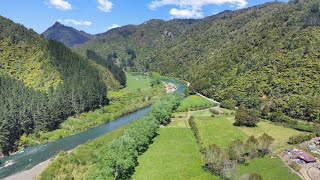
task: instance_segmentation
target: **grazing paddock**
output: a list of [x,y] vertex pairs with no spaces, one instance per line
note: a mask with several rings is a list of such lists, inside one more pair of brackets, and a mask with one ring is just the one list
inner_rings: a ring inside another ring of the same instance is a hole
[[142,155],[138,159],[139,165],[136,169],[136,171],[132,177],[132,179],[137,180],[143,180],[156,179],[160,180],[175,179],[219,179],[213,176],[202,168],[203,163],[201,158],[201,154],[199,151],[198,145],[196,144],[196,140],[190,128],[161,128],[159,132],[159,136],[156,137],[153,144],[151,144],[148,150]]
[[183,100],[182,100],[180,105],[177,110],[179,112],[188,111],[190,108],[190,110],[194,110],[203,109],[211,107],[215,105],[216,104],[204,98],[197,95],[192,95],[190,96],[189,96]]
[[207,113],[211,113],[209,111],[205,112],[190,113],[195,117],[195,121],[199,130],[200,135],[203,141],[206,146],[213,143],[221,147],[226,148],[230,142],[236,139],[245,140],[252,135],[257,138],[264,133],[266,133],[273,137],[275,140],[272,146],[274,150],[287,146],[288,146],[287,142],[290,136],[304,133],[299,131],[281,126],[279,126],[267,121],[260,121],[257,125],[257,127],[239,127],[233,125],[234,121],[234,115],[219,115],[214,117],[208,116],[203,116]]
[[296,174],[291,171],[282,161],[279,157],[275,157],[265,156],[267,157],[253,159],[248,161],[248,165],[238,165],[238,178],[247,173],[251,173],[255,172],[261,175],[262,175],[263,179],[284,180],[300,180],[301,178]]
[[[262,121],[257,124],[257,127],[250,128],[248,127],[239,127],[233,125],[234,121],[234,116],[229,113],[226,115],[218,115],[214,117],[208,116],[203,116],[210,113],[209,111],[205,112],[201,111],[198,112],[190,113],[195,117],[195,121],[201,138],[205,147],[211,144],[215,144],[223,148],[227,148],[231,141],[238,139],[245,141],[252,135],[257,138],[263,134],[263,133],[267,133],[275,139],[274,143],[272,144],[274,152],[275,151],[280,148],[288,146],[287,142],[290,136],[299,134],[303,132],[280,126],[278,126],[270,122],[266,121]],[[238,165],[238,178],[246,174],[255,172],[262,175],[263,179],[278,179],[289,180],[300,179],[298,175],[290,171],[290,169],[277,157],[271,158],[271,154],[263,158],[258,158],[250,160],[244,165]]]

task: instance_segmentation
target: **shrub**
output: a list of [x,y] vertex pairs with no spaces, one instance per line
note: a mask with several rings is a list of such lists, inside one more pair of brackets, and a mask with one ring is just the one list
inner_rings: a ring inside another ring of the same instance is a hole
[[298,166],[300,165],[293,161],[288,165],[296,171],[299,172],[301,168],[302,167]]
[[201,146],[202,142],[200,136],[199,131],[194,120],[194,118],[195,117],[191,116],[188,121],[189,125],[195,136],[197,140],[197,144],[198,142]]
[[216,115],[219,115],[221,113],[219,111],[213,108],[208,109],[210,110],[210,112]]
[[298,134],[300,135],[291,136],[289,139],[288,143],[291,144],[297,144],[301,143],[305,141],[311,140],[311,139],[316,137],[316,135],[314,134]]
[[251,180],[262,180],[263,179],[261,175],[257,173],[253,172],[255,173],[251,173],[248,179]]
[[228,109],[233,110],[235,109],[236,101],[232,100],[225,100],[220,103],[220,107]]

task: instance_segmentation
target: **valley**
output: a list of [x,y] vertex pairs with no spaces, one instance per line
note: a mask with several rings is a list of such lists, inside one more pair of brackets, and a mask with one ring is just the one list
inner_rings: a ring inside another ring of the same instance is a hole
[[280,180],[317,180],[320,173],[319,161],[320,157],[320,3],[316,0],[261,1],[247,0],[200,0],[194,1],[172,0],[150,0],[124,3],[110,0],[79,1],[67,0],[50,0],[43,2],[19,2],[28,8],[12,9],[13,0],[1,3],[0,10],[0,179],[11,180],[48,180],[55,179],[64,180],[75,179],[102,180],[153,179],[166,180],[171,179]]

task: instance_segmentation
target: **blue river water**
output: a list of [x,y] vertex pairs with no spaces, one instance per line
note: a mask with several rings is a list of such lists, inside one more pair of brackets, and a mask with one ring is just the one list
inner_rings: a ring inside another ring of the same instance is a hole
[[[38,164],[47,160],[53,157],[61,151],[68,151],[73,149],[79,145],[87,142],[107,133],[131,122],[139,118],[149,112],[150,107],[146,107],[137,111],[121,117],[116,120],[107,123],[99,126],[79,133],[74,135],[68,136],[64,138],[44,144],[27,148],[21,152],[14,155],[8,156],[0,159],[0,179],[4,178],[19,172],[30,169]],[[163,81],[175,84],[179,88],[174,92],[180,94],[184,92],[185,88],[184,84],[176,81],[168,80]]]

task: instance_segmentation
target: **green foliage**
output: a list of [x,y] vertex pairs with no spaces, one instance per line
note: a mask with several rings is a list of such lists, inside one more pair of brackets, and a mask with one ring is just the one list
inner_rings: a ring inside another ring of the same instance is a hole
[[291,144],[299,144],[305,141],[307,141],[311,140],[311,139],[316,137],[316,135],[314,134],[299,134],[301,135],[297,135],[289,137],[289,139],[288,143]]
[[175,19],[167,22],[160,20],[151,20],[147,22],[137,26],[133,25],[129,25],[114,29],[102,34],[98,37],[93,40],[79,46],[74,47],[73,49],[78,52],[84,54],[87,49],[96,51],[99,54],[103,56],[116,52],[118,56],[119,61],[123,67],[125,66],[132,70],[149,70],[149,62],[138,63],[145,59],[149,59],[158,49],[162,49],[170,44],[174,40],[181,35],[188,29],[192,27],[195,21],[196,20],[179,20]]
[[87,50],[86,55],[88,58],[93,60],[98,64],[102,65],[110,71],[114,76],[117,81],[120,82],[121,85],[125,86],[126,84],[126,77],[125,73],[122,68],[114,64],[113,55],[109,54],[106,59],[100,56],[93,51],[89,50]]
[[[87,176],[86,173],[91,171],[95,171],[95,168],[91,166],[94,162],[98,161],[100,157],[99,155],[105,152],[111,141],[123,135],[124,130],[133,124],[128,124],[106,134],[91,141],[76,148],[73,152],[65,154],[55,158],[44,171],[39,178],[40,180],[55,179],[69,179],[73,178],[76,179],[80,179],[83,177],[90,179],[97,179],[107,177],[106,174],[110,173],[109,169],[105,169],[105,171],[95,177],[91,176],[91,177]],[[72,173],[76,171],[78,173]]]
[[270,136],[265,133],[256,140],[254,136],[250,136],[245,143],[240,140],[236,140],[230,143],[227,151],[223,150],[218,146],[214,144],[210,145],[206,148],[204,153],[205,159],[205,163],[204,167],[210,171],[214,174],[219,176],[223,179],[234,179],[237,175],[237,163],[243,163],[248,160],[258,157],[263,157],[271,152],[270,147],[274,139]]
[[236,101],[232,100],[225,100],[220,103],[220,107],[232,110],[234,110],[236,105]]
[[[164,22],[152,21],[136,27],[131,26],[120,28],[115,31],[106,33],[101,39],[97,39],[78,48],[79,52],[88,47],[105,53],[110,52],[114,48],[126,49],[126,45],[135,50],[137,57],[134,64],[137,69],[157,72],[185,79],[191,83],[190,92],[199,91],[208,96],[220,101],[231,99],[237,100],[237,105],[244,103],[247,107],[259,109],[264,100],[273,100],[277,106],[272,111],[278,110],[293,118],[317,122],[319,118],[318,108],[307,108],[307,106],[318,107],[319,103],[308,103],[312,100],[319,97],[320,80],[319,71],[319,42],[320,38],[318,3],[314,0],[304,0],[297,3],[281,3],[275,2],[236,11],[226,11],[217,15],[198,20],[190,25],[185,31],[178,33],[172,33],[176,36],[169,41],[154,41],[154,45],[145,38],[158,37],[152,39],[159,39],[164,23],[170,28],[174,21]],[[145,35],[141,37],[142,28],[149,30],[143,31]],[[100,46],[99,43],[108,44],[107,46]],[[310,100],[298,101],[305,98]]]
[[[28,141],[35,142],[39,144],[52,141],[57,139],[83,131],[114,120],[122,116],[135,111],[142,108],[150,105],[164,95],[165,93],[163,86],[158,86],[151,88],[145,88],[139,92],[131,86],[135,85],[131,81],[136,77],[141,77],[139,76],[133,76],[128,74],[129,83],[127,87],[117,92],[111,90],[107,97],[110,99],[109,105],[101,107],[91,112],[86,112],[76,116],[70,117],[60,125],[58,129],[52,131],[46,132],[45,131],[28,135]],[[138,82],[139,85],[141,80],[143,85],[144,81],[141,78]]]
[[256,125],[259,121],[259,117],[260,115],[258,111],[254,109],[249,109],[244,106],[245,105],[240,105],[236,112],[235,117],[235,121],[234,125],[239,126],[255,127]]
[[[138,123],[133,124],[132,126],[125,131],[124,135],[117,139],[111,142],[105,152],[100,155],[100,160],[96,162],[95,167],[98,168],[94,171],[92,171],[87,175],[90,177],[104,177],[99,174],[107,175],[103,178],[122,179],[128,179],[133,173],[134,167],[137,166],[137,159],[138,155],[143,153],[147,148],[155,136],[160,124],[164,124],[168,123],[167,117],[171,115],[172,111],[178,107],[180,99],[179,95],[168,95],[163,99],[152,105],[151,109],[149,114],[141,118]],[[106,170],[111,173],[107,174]]]
[[[0,67],[0,106],[1,108],[0,115],[2,119],[0,122],[0,148],[3,154],[7,155],[12,151],[17,150],[20,138],[23,134],[27,135],[56,129],[68,117],[75,114],[96,109],[101,105],[108,104],[106,82],[102,77],[99,70],[97,70],[95,64],[88,60],[74,53],[62,44],[51,40],[47,41],[42,37],[34,32],[3,17],[0,17],[0,54],[1,58]],[[34,145],[36,142],[23,135],[21,145],[22,146]],[[63,137],[58,134],[57,138]]]

